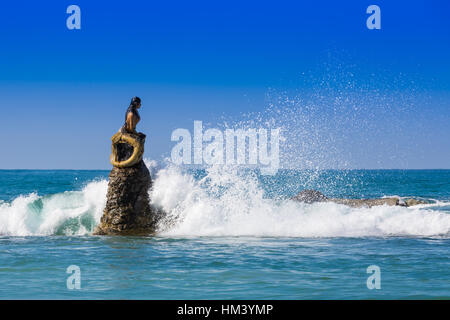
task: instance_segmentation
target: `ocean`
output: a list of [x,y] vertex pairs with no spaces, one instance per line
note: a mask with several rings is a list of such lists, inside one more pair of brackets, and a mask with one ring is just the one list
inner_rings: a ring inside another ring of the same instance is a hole
[[[450,170],[280,170],[275,176],[261,176],[257,170],[241,170],[234,168],[210,168],[206,170],[185,170],[172,166],[159,168],[151,166],[153,185],[150,195],[153,203],[168,212],[171,223],[162,222],[157,237],[92,236],[92,231],[99,222],[106,199],[108,171],[58,170],[0,170],[0,299],[450,299]],[[353,208],[332,203],[298,204],[288,199],[303,189],[317,189],[329,197],[354,198],[373,198],[393,196],[426,200],[428,204],[409,207],[391,207]],[[373,265],[378,269],[378,287],[367,285],[373,275]],[[74,268],[78,270],[79,288],[71,286]]]

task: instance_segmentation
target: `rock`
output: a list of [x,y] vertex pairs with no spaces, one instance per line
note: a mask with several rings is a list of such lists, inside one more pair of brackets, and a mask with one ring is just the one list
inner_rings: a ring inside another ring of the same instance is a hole
[[406,206],[408,207],[416,205],[424,204],[428,204],[426,203],[428,202],[424,201],[411,198],[409,199],[405,199],[404,201]]
[[110,171],[107,196],[107,201],[101,221],[94,234],[99,235],[152,235],[156,230],[156,225],[162,213],[155,208],[151,207],[148,192],[152,183],[149,171],[142,160],[137,165],[126,168],[119,168],[115,167]]
[[373,199],[349,199],[341,198],[328,198],[323,194],[319,191],[315,190],[303,190],[295,196],[290,199],[292,200],[306,203],[323,202],[332,202],[346,205],[352,207],[361,207],[365,206],[369,207],[382,205],[395,206],[403,206],[408,207],[423,204],[427,204],[428,202],[411,198],[403,201],[396,197]]
[[399,199],[397,198],[382,198],[378,199],[329,199],[328,201],[340,204],[343,204],[352,207],[363,207],[365,206],[369,207],[383,205],[394,206],[399,205]]
[[388,205],[392,206],[399,205],[399,198],[391,198],[369,199],[346,199],[332,198],[328,198],[320,192],[315,190],[304,190],[295,196],[290,199],[293,200],[306,203],[323,202],[332,202],[346,205],[352,207],[361,207],[365,206],[370,207],[380,205]]
[[323,194],[319,191],[315,190],[304,190],[300,192],[295,196],[290,199],[293,200],[308,203],[318,202],[322,202],[327,200],[328,198]]

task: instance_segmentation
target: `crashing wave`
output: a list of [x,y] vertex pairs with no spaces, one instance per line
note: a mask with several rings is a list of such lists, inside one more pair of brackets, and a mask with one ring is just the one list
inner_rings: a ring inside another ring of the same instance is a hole
[[[159,235],[165,237],[216,236],[297,237],[372,237],[399,236],[422,237],[450,237],[450,224],[449,203],[441,201],[431,204],[413,207],[383,206],[356,208],[330,202],[307,204],[288,200],[267,198],[254,173],[243,173],[236,169],[211,167],[207,170],[205,176],[199,179],[175,166],[169,166],[156,172],[153,188],[150,195],[154,205],[161,207],[169,214],[160,225]],[[11,202],[0,202],[0,236],[61,235],[90,235],[100,220],[106,200],[107,180],[89,182],[81,191],[68,191],[54,195],[40,196],[35,193],[18,197]]]

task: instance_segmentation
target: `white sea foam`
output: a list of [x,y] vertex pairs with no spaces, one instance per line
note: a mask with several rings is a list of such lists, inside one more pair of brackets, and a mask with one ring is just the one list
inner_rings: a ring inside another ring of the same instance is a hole
[[90,182],[82,191],[71,191],[42,197],[34,193],[32,194],[20,196],[10,203],[4,203],[0,204],[0,235],[22,236],[37,235],[71,234],[78,235],[86,234],[92,232],[94,226],[99,223],[106,198],[107,184],[107,180]]
[[[354,237],[377,236],[416,236],[420,237],[439,236],[448,237],[450,233],[450,214],[436,210],[432,210],[430,205],[406,208],[402,207],[380,206],[369,208],[351,208],[347,206],[330,203],[303,204],[287,200],[276,201],[272,199],[266,199],[255,178],[251,176],[240,176],[234,169],[210,168],[206,177],[197,182],[189,174],[183,174],[177,167],[170,167],[159,171],[152,194],[153,202],[170,213],[167,224],[160,233],[165,236],[262,236],[285,237]],[[435,209],[441,206],[448,206],[448,202],[433,205]]]
[[[450,214],[440,208],[449,207],[449,202],[441,202],[431,205],[424,205],[407,208],[401,207],[380,206],[369,208],[353,208],[332,203],[303,204],[287,200],[275,200],[266,198],[254,174],[241,172],[233,168],[215,167],[208,169],[206,176],[200,180],[174,166],[169,166],[157,172],[151,196],[153,204],[161,207],[170,214],[161,224],[160,235],[170,237],[223,236],[321,237],[409,236],[416,237],[450,237]],[[33,194],[21,196],[9,203],[5,202],[0,203],[0,235],[20,236],[35,235],[77,235],[90,234],[100,221],[106,198],[107,180],[91,182],[81,191],[71,191],[48,196],[40,196]]]

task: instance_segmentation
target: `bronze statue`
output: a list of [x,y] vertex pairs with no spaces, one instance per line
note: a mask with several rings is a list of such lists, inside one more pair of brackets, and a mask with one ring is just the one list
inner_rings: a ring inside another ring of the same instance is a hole
[[131,101],[130,105],[127,110],[125,116],[125,122],[123,127],[122,128],[123,131],[130,133],[136,133],[136,126],[137,124],[140,120],[140,116],[138,112],[138,110],[141,106],[141,99],[138,97],[133,97]]
[[98,235],[150,235],[155,233],[157,227],[157,223],[163,212],[151,206],[148,192],[152,185],[150,173],[143,160],[145,138],[144,134],[136,132],[136,126],[140,119],[138,111],[141,105],[141,101],[138,97],[134,97],[131,102],[125,116],[125,122],[119,131],[111,138],[112,142],[112,151],[110,159],[113,168],[110,173],[109,178],[107,197],[107,201],[102,218],[94,233]]
[[144,153],[145,134],[136,132],[136,125],[140,120],[140,116],[138,110],[141,106],[141,99],[138,97],[133,97],[125,115],[125,122],[119,131],[111,138],[112,142],[112,149],[110,161],[113,166],[121,168],[134,166],[141,161]]

